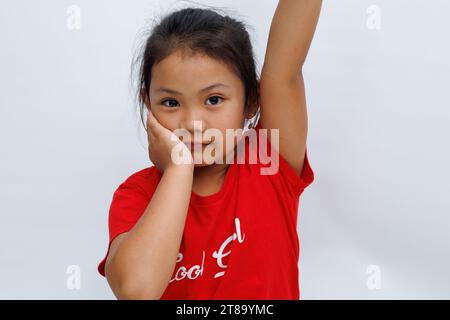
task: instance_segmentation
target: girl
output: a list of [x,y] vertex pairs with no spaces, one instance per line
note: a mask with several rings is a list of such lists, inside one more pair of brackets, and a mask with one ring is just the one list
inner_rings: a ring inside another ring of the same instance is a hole
[[[298,267],[299,244],[296,226],[300,194],[315,178],[308,161],[306,145],[307,131],[307,114],[302,69],[316,27],[321,5],[321,0],[280,0],[273,19],[264,62],[259,81],[256,73],[252,47],[248,34],[243,23],[209,9],[189,8],[170,13],[156,26],[147,40],[140,62],[140,78],[139,95],[142,117],[146,109],[150,159],[154,165],[132,174],[115,191],[109,211],[109,244],[106,256],[98,266],[98,272],[106,278],[117,299],[300,299]],[[194,160],[213,148],[214,162]],[[262,174],[269,160],[278,163],[276,172]],[[237,130],[230,143],[225,143],[226,130]],[[256,133],[249,139],[242,138],[242,127]],[[266,129],[278,132],[269,139],[260,134]],[[180,162],[174,158],[177,147],[186,161]],[[173,132],[180,129],[187,133],[182,139]],[[217,134],[205,134],[209,130]],[[262,149],[271,150],[265,154]]]

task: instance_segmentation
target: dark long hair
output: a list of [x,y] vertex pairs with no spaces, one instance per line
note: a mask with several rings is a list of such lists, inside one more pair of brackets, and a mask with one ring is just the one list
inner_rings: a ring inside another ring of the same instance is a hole
[[138,75],[136,93],[140,111],[141,120],[145,128],[144,114],[145,102],[141,92],[145,92],[145,97],[149,100],[149,91],[153,65],[164,59],[177,50],[187,54],[204,54],[225,63],[243,81],[245,89],[245,101],[244,112],[256,111],[259,106],[259,78],[257,74],[253,50],[249,34],[244,23],[228,16],[219,14],[215,10],[189,7],[171,13],[162,18],[150,32],[138,56],[134,59],[133,65],[138,67]]

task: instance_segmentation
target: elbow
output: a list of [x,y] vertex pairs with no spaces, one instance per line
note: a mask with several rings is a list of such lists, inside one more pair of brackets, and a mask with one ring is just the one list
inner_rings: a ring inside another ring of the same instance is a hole
[[117,291],[116,298],[119,300],[158,300],[162,297],[153,293],[148,292],[148,291],[136,289],[125,289],[125,288],[121,290],[120,289],[118,293]]
[[158,300],[161,298],[161,294],[156,293],[152,290],[147,290],[143,288],[141,286],[129,285],[125,285],[120,288],[114,292],[118,300]]
[[110,273],[108,278],[109,285],[116,298],[119,300],[159,300],[162,295],[162,293],[155,292],[150,286],[146,286],[143,281],[138,281],[127,279],[125,279],[114,274]]
[[163,294],[164,291],[151,281],[143,280],[142,276],[136,277],[136,272],[130,272],[127,267],[120,264],[120,263],[109,261],[106,265],[105,272],[108,283],[114,294],[118,300],[159,300]]

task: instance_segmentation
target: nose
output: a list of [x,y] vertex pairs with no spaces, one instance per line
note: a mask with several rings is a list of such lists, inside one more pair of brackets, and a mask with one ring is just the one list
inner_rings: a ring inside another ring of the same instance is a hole
[[[181,120],[180,127],[186,129],[190,133],[192,138],[194,135],[203,134],[206,128],[205,122],[202,117],[202,116],[199,111],[193,110],[186,110],[183,115]],[[193,138],[191,139],[194,140]]]

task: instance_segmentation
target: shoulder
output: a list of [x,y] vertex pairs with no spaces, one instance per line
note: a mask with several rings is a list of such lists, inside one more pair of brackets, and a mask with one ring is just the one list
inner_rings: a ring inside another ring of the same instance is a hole
[[257,139],[257,144],[256,148],[258,161],[255,168],[259,170],[259,175],[261,175],[272,181],[277,191],[290,195],[297,199],[304,189],[310,185],[314,179],[314,172],[309,162],[307,149],[305,150],[303,166],[299,174],[297,173],[287,161],[283,155],[278,152],[278,148],[276,144],[272,144],[271,138],[268,137],[272,134],[269,129],[263,129],[259,121],[255,128]]
[[151,195],[156,187],[161,177],[161,175],[154,165],[137,171],[128,176],[119,186],[116,191],[116,192],[120,190],[127,189],[139,189],[148,195]]
[[133,173],[124,181],[129,182],[135,182],[150,181],[156,179],[159,173],[155,166],[151,166],[140,170]]
[[114,192],[112,198],[109,211],[110,215],[110,224],[118,224],[124,220],[128,222],[134,222],[143,212],[149,201],[152,197],[156,189],[159,180],[158,175],[158,171],[152,167],[137,171],[132,174],[121,183],[119,185]]

